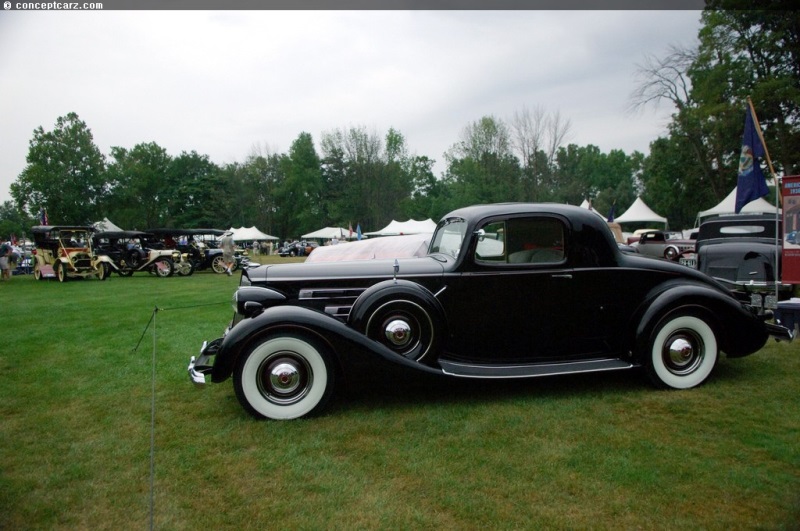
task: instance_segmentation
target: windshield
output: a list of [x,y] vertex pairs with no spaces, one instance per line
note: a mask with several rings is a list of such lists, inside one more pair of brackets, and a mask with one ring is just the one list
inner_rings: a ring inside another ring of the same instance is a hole
[[466,221],[461,218],[449,218],[440,222],[433,237],[429,250],[429,254],[440,253],[446,254],[453,257],[457,257],[460,250],[466,233],[467,225]]

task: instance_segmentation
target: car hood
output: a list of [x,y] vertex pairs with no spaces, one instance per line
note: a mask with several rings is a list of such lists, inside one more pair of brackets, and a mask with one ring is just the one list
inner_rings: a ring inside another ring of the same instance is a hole
[[441,276],[445,269],[445,263],[434,258],[426,256],[417,258],[348,261],[344,262],[329,262],[281,264],[271,264],[245,270],[244,274],[252,284],[264,284],[268,282],[289,282],[303,280],[326,279],[345,279],[360,278],[377,280],[392,278],[395,274],[395,266],[397,266],[396,276],[400,278]]

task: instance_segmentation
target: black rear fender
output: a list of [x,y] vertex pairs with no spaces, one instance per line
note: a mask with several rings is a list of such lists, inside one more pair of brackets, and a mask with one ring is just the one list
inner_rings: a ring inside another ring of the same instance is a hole
[[737,300],[727,294],[698,283],[684,284],[674,284],[668,283],[652,291],[636,312],[631,329],[636,331],[632,341],[635,355],[647,351],[649,342],[654,331],[664,319],[677,313],[682,313],[703,319],[714,331],[720,349],[731,357],[743,356],[759,350],[765,343],[768,335],[763,321],[743,307]]

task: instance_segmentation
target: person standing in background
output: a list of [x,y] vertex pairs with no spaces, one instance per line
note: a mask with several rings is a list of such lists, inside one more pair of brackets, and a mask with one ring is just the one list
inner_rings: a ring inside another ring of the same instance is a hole
[[233,267],[235,262],[234,251],[235,253],[235,244],[232,236],[232,232],[228,231],[223,236],[220,243],[220,246],[223,252],[223,260],[225,264],[227,275],[231,276]]

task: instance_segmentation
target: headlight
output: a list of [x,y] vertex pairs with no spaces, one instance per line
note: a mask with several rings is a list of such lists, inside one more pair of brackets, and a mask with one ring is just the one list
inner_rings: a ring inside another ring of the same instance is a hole
[[242,286],[234,293],[233,300],[233,307],[235,312],[246,317],[251,317],[260,313],[266,308],[277,305],[286,300],[284,295],[272,289],[254,286]]

